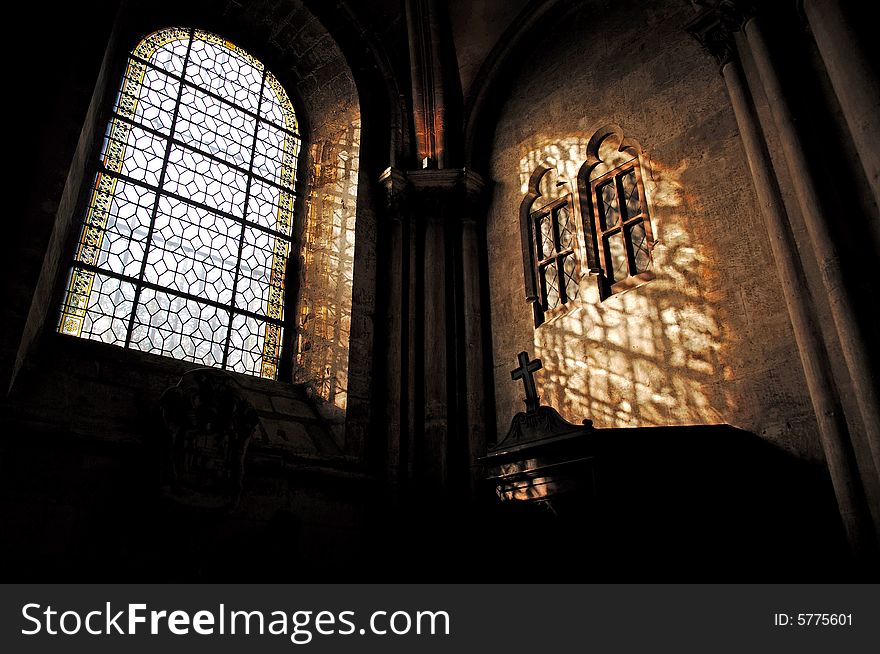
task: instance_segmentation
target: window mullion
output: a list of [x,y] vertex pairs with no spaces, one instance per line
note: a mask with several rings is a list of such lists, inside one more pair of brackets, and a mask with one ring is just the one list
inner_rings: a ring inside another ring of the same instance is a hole
[[[144,246],[144,253],[133,300],[130,318],[124,347],[129,347],[131,342],[136,314],[143,286],[143,282],[152,240],[158,208],[162,195],[162,190],[167,173],[167,169],[173,144],[173,138],[178,118],[184,87],[182,82],[179,87],[167,140],[166,148],[157,188],[156,196],[151,213],[149,227]],[[183,61],[182,76],[185,76],[189,61],[192,46],[194,30],[191,29],[186,53]]]
[[253,171],[256,147],[260,126],[260,114],[268,69],[264,67],[257,107],[257,117],[255,122],[252,146],[250,156],[244,200],[243,204],[242,227],[239,242],[232,293],[229,304],[230,315],[221,368],[226,369],[231,340],[232,327],[236,311],[236,298],[241,269],[241,262],[244,244],[250,195],[253,178]]
[[623,185],[623,177],[629,172],[630,168],[625,168],[622,172],[618,173],[614,179],[616,194],[616,199],[618,210],[618,223],[624,249],[624,255],[626,259],[627,275],[634,275],[636,270],[635,260],[630,236],[627,230],[629,224],[626,218],[625,208],[625,197]]

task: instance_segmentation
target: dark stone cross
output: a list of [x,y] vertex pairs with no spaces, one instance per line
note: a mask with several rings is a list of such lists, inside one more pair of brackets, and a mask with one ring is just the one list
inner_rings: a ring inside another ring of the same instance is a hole
[[541,369],[542,364],[539,358],[529,362],[529,355],[524,351],[518,354],[519,367],[511,371],[511,377],[513,380],[522,379],[525,387],[526,395],[525,401],[528,412],[534,412],[538,410],[539,406],[539,399],[534,380],[533,373]]

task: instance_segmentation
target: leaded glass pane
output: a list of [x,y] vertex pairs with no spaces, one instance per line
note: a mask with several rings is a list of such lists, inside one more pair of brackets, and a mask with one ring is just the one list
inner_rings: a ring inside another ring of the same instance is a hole
[[121,121],[115,122],[105,142],[102,155],[107,167],[135,180],[154,187],[158,187],[168,140],[138,127],[130,127]]
[[124,344],[128,327],[127,316],[131,311],[135,290],[133,285],[116,278],[96,273],[79,272],[91,277],[91,291],[88,297],[88,303],[82,322],[82,334],[90,338],[113,344]]
[[574,240],[570,218],[570,214],[568,205],[567,203],[560,206],[555,212],[559,237],[559,250],[565,250],[571,248]]
[[282,161],[285,144],[286,134],[279,130],[265,123],[261,123],[258,130],[254,156],[254,173],[267,181],[279,184],[286,180],[281,180],[278,162]]
[[[101,243],[94,249],[79,249],[76,259],[83,263],[91,264],[122,275],[135,276],[139,274],[149,227],[152,208],[155,202],[155,193],[141,186],[116,179],[114,191],[109,200],[109,207],[106,213],[106,229],[95,231]],[[100,204],[101,200],[97,194],[93,194],[90,215],[94,215],[101,210]]]
[[554,308],[559,304],[560,300],[557,265],[555,261],[541,268],[543,278],[545,291],[546,309],[549,310]]
[[579,283],[579,277],[577,273],[577,264],[574,256],[570,254],[564,258],[563,265],[565,294],[568,301],[576,299],[578,295]]
[[136,349],[212,366],[220,365],[223,358],[223,348],[229,321],[229,312],[224,309],[146,287],[141,292],[136,311],[130,346]]
[[539,216],[539,228],[541,240],[541,258],[545,259],[553,254],[555,250],[554,244],[552,220],[550,214]]
[[257,113],[263,75],[263,66],[232,44],[216,36],[198,30],[192,43],[187,70],[187,79],[201,88],[209,91],[251,112]]
[[613,181],[601,186],[597,195],[601,204],[600,210],[601,228],[606,230],[617,225],[619,218],[619,210],[616,199],[616,191]]
[[176,138],[205,153],[218,157],[231,164],[245,168],[249,165],[255,130],[255,119],[235,107],[224,104],[198,90],[185,86],[181,98],[180,108],[175,131]]
[[[289,245],[286,240],[279,239],[263,230],[247,227],[245,233],[236,306],[254,312],[281,318],[283,306],[283,270],[287,257]],[[265,289],[270,288],[268,298]]]
[[197,30],[172,28],[148,35],[131,54],[101,150],[101,163],[90,196],[59,322],[61,332],[200,363],[224,367],[272,378],[276,376],[283,324],[284,278],[292,230],[296,165],[300,144],[293,107],[281,84],[251,55],[218,36]]
[[628,266],[628,261],[622,235],[619,231],[617,233],[605,238],[606,248],[610,261],[611,274],[609,276],[613,282],[619,281],[624,279],[629,275]]
[[163,189],[216,209],[239,217],[243,215],[247,188],[247,173],[187,148],[172,144],[168,160],[168,171]]
[[296,172],[297,158],[299,154],[299,141],[289,133],[279,130],[268,124],[261,122],[257,132],[257,138],[254,155],[254,173],[272,183],[292,189],[296,178]]
[[284,191],[254,178],[251,185],[248,201],[248,221],[281,232],[285,237],[290,235],[292,211],[294,197],[291,192]]
[[635,171],[631,170],[620,177],[625,201],[627,218],[631,218],[641,213],[641,201]]
[[131,118],[136,122],[167,135],[170,131],[179,88],[179,82],[161,71],[143,67],[143,80],[141,89],[137,85],[135,76],[142,72],[133,67],[129,67],[129,80],[133,83],[126,85],[124,92],[130,98],[130,102],[135,107]]
[[291,132],[296,132],[298,128],[295,112],[288,96],[278,80],[272,73],[267,71],[265,78],[265,84],[263,88],[262,101],[260,107],[260,115],[270,122]]
[[[276,326],[260,321],[248,316],[236,315],[233,320],[227,366],[231,369],[240,372],[267,377],[274,377],[277,371],[277,353],[280,346],[280,332]],[[266,352],[275,352],[275,356],[267,356]]]
[[148,60],[153,64],[174,75],[179,76],[183,74],[187,52],[189,45],[190,30],[183,28],[170,28],[153,33],[144,39],[134,50],[134,54],[140,58]]
[[649,268],[651,260],[649,251],[646,230],[642,220],[637,223],[627,227],[632,248],[635,267],[635,274],[644,272]]
[[232,298],[238,248],[242,227],[238,221],[163,195],[160,199],[146,268],[145,281],[185,293],[211,299],[227,305]]

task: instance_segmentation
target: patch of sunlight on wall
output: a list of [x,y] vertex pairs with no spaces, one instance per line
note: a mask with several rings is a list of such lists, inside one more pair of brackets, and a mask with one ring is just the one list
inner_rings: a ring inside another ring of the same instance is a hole
[[[682,209],[686,192],[680,181],[687,164],[674,165],[653,161],[643,152],[641,162],[655,241],[652,257],[655,280],[600,301],[595,276],[586,272],[584,247],[587,231],[580,223],[580,260],[584,269],[579,294],[572,310],[534,329],[533,354],[541,359],[544,367],[536,376],[543,403],[551,405],[573,423],[589,417],[600,427],[722,423],[735,404],[722,383],[726,368],[722,360],[725,335],[717,317],[717,310],[701,289],[713,287],[720,268],[712,265],[701,243],[693,242],[687,222],[698,217],[694,198],[688,198],[689,212]],[[545,140],[522,156],[519,169],[522,195],[528,192],[528,180],[539,164],[551,169],[542,181],[541,192],[547,196],[536,201],[536,207],[576,189],[577,175],[587,156],[588,135]],[[608,158],[596,170],[597,176],[633,158],[633,154],[616,152],[619,144],[612,136],[599,151]],[[530,311],[524,302],[521,310]]]
[[295,381],[308,384],[316,394],[341,411],[347,407],[347,386],[355,239],[360,131],[359,118],[330,138],[311,143],[311,165],[306,206],[306,219],[303,232],[301,297],[299,308]]

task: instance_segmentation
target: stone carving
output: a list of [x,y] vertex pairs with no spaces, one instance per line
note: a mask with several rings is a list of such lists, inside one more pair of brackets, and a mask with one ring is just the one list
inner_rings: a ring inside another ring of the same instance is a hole
[[256,411],[242,395],[235,380],[227,374],[215,369],[197,369],[184,374],[177,385],[166,390],[161,397],[160,404],[164,421],[170,433],[163,449],[162,491],[164,496],[177,504],[211,510],[227,510],[235,507],[241,496],[244,473],[244,460],[251,437],[259,421]]
[[696,18],[684,28],[714,57],[721,68],[736,58],[736,48],[734,40],[734,32],[738,31],[757,11],[757,4],[749,0],[693,0],[694,8],[700,11]]
[[527,352],[524,351],[519,353],[518,358],[519,366],[510,372],[512,380],[522,379],[526,394],[525,402],[528,411],[532,412],[537,410],[539,406],[539,398],[534,380],[534,373],[543,368],[541,361],[537,359],[530,361]]
[[518,413],[514,416],[509,430],[504,439],[495,446],[493,450],[508,448],[512,446],[592,429],[592,421],[585,419],[581,426],[566,422],[553,407],[539,405],[540,400],[534,378],[534,373],[543,368],[540,359],[530,360],[527,352],[518,353],[518,367],[511,371],[511,379],[522,380],[526,393],[525,402],[527,411]]
[[559,436],[592,430],[592,420],[584,419],[582,426],[567,422],[554,408],[547,406],[539,406],[536,410],[527,412],[520,412],[515,415],[505,437],[494,449],[504,448],[528,442],[533,442]]
[[486,480],[497,498],[503,502],[511,501],[537,503],[555,512],[552,502],[554,497],[560,494],[575,492],[592,492],[593,476],[594,440],[595,431],[590,420],[584,420],[581,426],[569,423],[552,407],[541,405],[533,374],[543,366],[539,359],[530,360],[526,351],[518,354],[519,367],[510,372],[514,380],[522,380],[526,393],[525,402],[527,410],[516,414],[504,439],[489,449],[487,455],[477,460],[486,469]]

